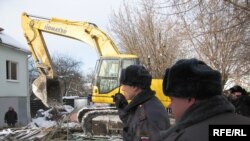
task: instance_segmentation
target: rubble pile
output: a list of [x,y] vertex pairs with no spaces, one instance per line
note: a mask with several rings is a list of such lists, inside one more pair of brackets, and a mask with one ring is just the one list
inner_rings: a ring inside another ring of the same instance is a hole
[[51,128],[33,128],[26,126],[27,127],[19,128],[11,128],[5,129],[0,132],[0,140],[3,141],[17,141],[36,140],[42,140],[46,139],[47,135],[51,132]]
[[58,136],[60,136],[60,138],[68,138],[67,134],[72,133],[77,131],[78,132],[82,132],[82,129],[80,124],[76,123],[72,123],[68,122],[67,118],[68,116],[67,115],[74,109],[70,106],[64,105],[64,109],[59,109],[61,110],[55,109],[50,109],[46,111],[42,110],[43,109],[38,110],[36,115],[28,125],[24,127],[14,128],[10,128],[4,129],[0,131],[0,140],[7,141],[16,141],[37,140],[41,141],[42,140],[47,140],[52,139],[56,137],[58,140]]
[[[92,127],[92,131],[95,135],[84,134],[83,129],[81,123],[75,122],[69,122],[69,113],[73,112],[73,107],[64,105],[64,109],[49,109],[45,111],[41,109],[37,111],[36,115],[28,125],[24,127],[14,128],[7,128],[0,131],[0,140],[3,141],[42,141],[61,140],[59,141],[68,140],[82,140],[87,141],[94,140],[111,141],[115,140],[116,141],[122,141],[120,128],[121,130],[121,125],[122,126],[118,117],[113,115],[109,116],[96,116],[90,124]],[[107,121],[111,124],[108,128],[105,124]],[[115,126],[120,122],[119,126]]]

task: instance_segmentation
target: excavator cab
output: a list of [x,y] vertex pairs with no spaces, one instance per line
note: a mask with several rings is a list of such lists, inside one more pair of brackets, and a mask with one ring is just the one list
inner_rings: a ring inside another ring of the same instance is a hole
[[113,103],[113,95],[119,92],[119,86],[120,86],[119,82],[120,74],[121,70],[125,68],[130,65],[139,64],[139,60],[138,57],[124,56],[122,57],[102,57],[98,60],[96,68],[96,75],[93,82],[93,90],[91,100],[95,103]]

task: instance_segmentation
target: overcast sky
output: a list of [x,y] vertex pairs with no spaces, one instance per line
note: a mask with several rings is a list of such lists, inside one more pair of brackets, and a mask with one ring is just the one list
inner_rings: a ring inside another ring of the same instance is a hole
[[[46,17],[54,17],[66,19],[76,21],[86,21],[94,23],[103,31],[110,35],[108,28],[110,19],[113,11],[118,11],[122,4],[123,0],[0,0],[0,27],[5,28],[4,33],[8,34],[14,38],[24,46],[28,49],[28,47],[22,31],[21,24],[21,16],[22,12],[27,12],[25,13]],[[89,47],[85,44],[81,42],[63,37],[58,36],[54,35],[45,35],[45,39],[49,50],[51,55],[52,55],[58,52],[61,54],[65,54],[73,57],[78,60],[82,60],[83,64],[83,71],[89,70],[90,67],[93,71],[97,58],[98,60],[98,55],[95,49]]]

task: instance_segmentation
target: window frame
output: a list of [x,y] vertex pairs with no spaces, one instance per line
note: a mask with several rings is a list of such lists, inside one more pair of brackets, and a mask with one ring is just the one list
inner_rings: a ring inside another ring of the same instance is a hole
[[[18,71],[19,69],[19,65],[17,61],[6,60],[6,80],[11,81],[18,81],[19,79]],[[15,67],[14,69],[12,65],[15,65]],[[15,72],[11,72],[13,71],[13,68]],[[15,73],[15,75],[12,74]]]

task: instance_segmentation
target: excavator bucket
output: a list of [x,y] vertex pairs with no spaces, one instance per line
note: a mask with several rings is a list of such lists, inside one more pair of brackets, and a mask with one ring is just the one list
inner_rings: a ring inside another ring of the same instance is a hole
[[62,91],[61,82],[57,79],[52,79],[48,78],[44,75],[40,75],[32,84],[32,90],[35,95],[42,101],[45,106],[50,107],[61,107],[62,105]]

